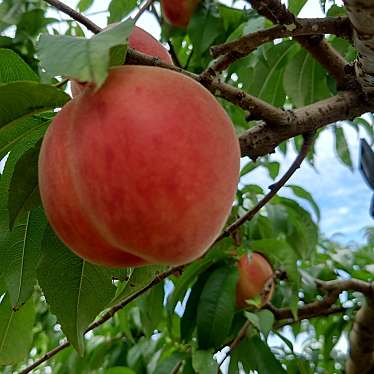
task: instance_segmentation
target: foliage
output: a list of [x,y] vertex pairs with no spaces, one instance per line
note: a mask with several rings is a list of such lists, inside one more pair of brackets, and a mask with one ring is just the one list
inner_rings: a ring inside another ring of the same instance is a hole
[[[188,265],[181,274],[175,274],[152,287],[117,312],[110,321],[85,334],[91,323],[107,309],[128,300],[166,270],[163,266],[114,270],[91,265],[69,251],[48,226],[40,201],[37,182],[37,162],[41,140],[56,111],[70,99],[63,83],[58,84],[56,77],[66,76],[103,83],[109,66],[123,61],[132,22],[126,21],[102,34],[90,38],[76,21],[49,17],[44,1],[3,0],[0,5],[0,156],[7,159],[0,180],[0,285],[0,365],[4,374],[20,370],[58,345],[66,335],[72,345],[40,366],[37,372],[70,373],[102,373],[109,374],[216,373],[228,347],[239,336],[226,369],[228,373],[255,371],[259,373],[342,373],[347,352],[340,349],[339,342],[346,342],[355,312],[364,300],[357,293],[345,293],[336,304],[342,308],[339,313],[303,321],[277,320],[271,311],[257,309],[255,301],[246,312],[235,307],[235,287],[238,275],[232,253],[234,247],[240,253],[257,251],[265,254],[279,274],[272,304],[277,308],[289,308],[295,318],[298,308],[322,296],[312,279],[331,280],[340,277],[373,281],[373,229],[367,228],[368,243],[360,246],[343,245],[323,237],[319,229],[320,209],[309,192],[299,186],[290,184],[288,197],[277,196],[250,221],[241,226],[239,238],[229,237],[215,244],[204,258]],[[276,106],[287,108],[297,108],[334,95],[337,90],[326,70],[297,44],[286,38],[276,43],[267,43],[248,56],[237,61],[221,76],[222,80]],[[245,11],[213,1],[206,1],[197,11],[186,30],[175,29],[163,21],[161,39],[170,45],[180,66],[194,73],[200,73],[213,61],[208,49],[211,45],[231,41],[269,24],[253,10]],[[250,209],[266,194],[259,185],[243,183],[239,187],[230,223]],[[351,170],[353,163],[345,136],[347,122],[334,124],[336,155]],[[112,0],[108,5],[108,23],[121,21],[140,5],[137,1]],[[268,155],[256,163],[246,160],[240,176],[247,176],[256,168],[265,168],[274,180],[279,176],[280,164]],[[231,103],[221,100],[240,135],[254,123],[246,120],[244,111]],[[354,50],[347,41],[331,35],[330,42],[348,59],[354,58]],[[358,132],[364,130],[373,141],[372,123],[365,116],[348,123]],[[77,10],[88,12],[94,1],[79,0]],[[291,0],[290,9],[297,14],[304,4],[304,0]],[[337,14],[343,9],[335,5],[329,9]],[[289,148],[284,143],[279,150],[285,154]]]

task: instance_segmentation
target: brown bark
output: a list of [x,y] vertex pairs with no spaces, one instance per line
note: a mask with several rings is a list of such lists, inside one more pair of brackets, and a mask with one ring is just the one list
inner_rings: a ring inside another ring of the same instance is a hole
[[360,310],[357,312],[349,338],[350,342],[350,349],[349,356],[346,362],[346,374],[366,374],[374,372],[374,300],[369,299],[366,304],[362,306]]
[[374,93],[374,2],[370,0],[345,0],[345,4],[349,18],[352,24],[353,30],[353,38],[354,44],[358,52],[358,56],[355,65],[355,67],[357,78],[363,90],[368,93]]
[[265,43],[279,38],[290,37],[314,35],[332,34],[344,37],[351,37],[352,32],[350,23],[348,17],[328,17],[324,18],[314,18],[306,19],[298,18],[294,29],[281,25],[276,25],[266,29],[251,33],[231,42],[211,47],[211,54],[215,57],[231,52],[237,53],[241,56],[245,56],[259,46]]
[[[341,55],[336,51],[323,39],[317,39],[312,36],[296,36],[295,38],[329,73],[337,82],[338,87],[345,87],[350,80],[347,80],[346,67],[347,63]],[[298,23],[296,17],[278,0],[247,0],[258,13],[275,23],[297,28]]]
[[374,101],[366,101],[355,92],[351,91],[346,91],[338,94],[338,95],[307,106],[294,111],[294,115],[292,119],[288,119],[283,123],[281,123],[277,126],[269,126],[264,123],[258,125],[250,129],[239,138],[243,156],[248,156],[253,159],[274,152],[276,147],[282,142],[290,138],[310,131],[314,131],[333,122],[346,119],[352,119],[368,111],[374,111]]

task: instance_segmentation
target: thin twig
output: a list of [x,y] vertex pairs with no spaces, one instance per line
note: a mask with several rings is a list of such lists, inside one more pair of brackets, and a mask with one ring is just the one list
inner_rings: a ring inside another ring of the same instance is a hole
[[304,142],[300,152],[294,161],[286,172],[278,182],[270,186],[270,192],[263,197],[253,208],[240,218],[233,223],[223,231],[221,235],[217,238],[217,242],[223,238],[228,236],[239,228],[241,225],[250,220],[259,212],[261,208],[265,206],[276,194],[286,183],[299,167],[307,155],[310,148],[313,143],[314,138],[314,134],[309,133],[304,135]]
[[96,34],[102,31],[102,29],[97,25],[89,19],[80,13],[65,4],[58,0],[43,0],[45,1],[57,9],[61,11],[85,26],[86,28]]
[[[346,87],[350,83],[351,79],[348,79],[345,68],[347,64],[346,60],[325,40],[322,38],[317,38],[314,36],[296,36],[295,39],[323,66],[336,81],[339,87]],[[297,19],[286,7],[280,0],[247,0],[256,11],[261,15],[267,18],[276,24],[281,24],[290,27],[297,27]]]
[[[304,316],[302,319],[306,320],[307,319],[309,320],[320,317],[326,317],[332,315],[338,314],[342,314],[346,313],[349,309],[349,308],[340,307],[332,306],[332,307],[324,309],[318,312],[309,314]],[[296,324],[300,322],[302,320],[300,319],[291,318],[277,322],[272,326],[276,330],[280,329],[283,327]]]
[[295,28],[288,28],[283,25],[276,25],[270,28],[251,33],[231,42],[211,47],[211,52],[214,57],[218,57],[212,65],[200,75],[205,79],[214,79],[216,75],[224,70],[237,60],[249,54],[263,44],[280,38],[327,34],[338,34],[342,36],[350,37],[352,33],[351,25],[349,21],[348,17],[328,17],[326,18],[297,19]]
[[141,8],[140,8],[138,12],[133,19],[135,24],[141,16],[152,4],[155,0],[147,0]]
[[[180,272],[184,266],[179,266],[171,269],[157,276],[147,285],[134,293],[127,298],[122,302],[116,305],[111,308],[105,313],[96,321],[90,324],[83,334],[85,334],[101,325],[108,320],[113,317],[114,314],[136,299],[150,289],[161,282],[172,274]],[[19,372],[19,374],[24,374],[28,373],[55,355],[62,350],[70,346],[70,342],[65,342],[60,345],[52,350],[48,352],[35,362]]]
[[66,78],[60,81],[53,85],[57,88],[61,88],[62,87],[70,81],[68,80],[70,79]]
[[298,18],[294,29],[281,25],[276,25],[266,29],[250,33],[234,41],[219,45],[213,46],[209,49],[214,57],[226,54],[233,51],[238,52],[242,56],[246,55],[264,43],[277,39],[287,37],[303,36],[323,34],[334,34],[340,36],[351,37],[352,33],[352,28],[350,23],[348,17],[328,17],[324,18]]
[[229,350],[228,351],[225,355],[224,357],[219,364],[218,370],[219,370],[228,357],[232,354],[233,350],[238,346],[241,341],[246,335],[247,330],[251,323],[248,319],[243,325],[236,337],[234,339],[229,346]]

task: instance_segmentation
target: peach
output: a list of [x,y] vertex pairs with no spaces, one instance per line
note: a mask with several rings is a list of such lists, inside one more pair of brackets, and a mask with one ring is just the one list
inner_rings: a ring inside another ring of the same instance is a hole
[[261,298],[261,306],[265,305],[271,298],[274,290],[273,270],[271,265],[264,256],[259,253],[254,252],[251,256],[247,254],[243,255],[238,262],[239,278],[237,286],[237,304],[239,308],[243,308],[247,306],[246,300],[253,299],[259,295]]
[[[129,37],[128,46],[138,51],[153,57],[158,57],[162,61],[168,64],[173,64],[172,58],[169,53],[163,45],[156,39],[150,34],[144,30],[136,26],[135,25]],[[81,93],[85,86],[85,83],[81,83],[73,80],[71,82],[71,88],[72,96],[74,97]]]
[[186,28],[188,25],[191,17],[195,11],[197,7],[201,0],[161,0],[161,5],[164,16],[168,22],[174,26],[179,27]]
[[214,241],[221,230],[230,212],[238,181],[240,154],[239,145],[230,119],[211,93],[195,81],[183,75],[166,69],[142,66],[122,66],[111,69],[108,79],[98,91],[90,87],[67,104],[55,117],[44,138],[39,158],[39,183],[42,202],[50,223],[62,241],[78,255],[92,262],[113,266],[138,266],[148,262],[175,265],[189,262],[201,256]]

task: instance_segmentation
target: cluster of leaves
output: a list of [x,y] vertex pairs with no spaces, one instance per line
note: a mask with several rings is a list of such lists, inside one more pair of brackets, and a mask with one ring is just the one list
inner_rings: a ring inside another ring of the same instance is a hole
[[[11,373],[57,346],[66,335],[72,346],[45,363],[53,373],[153,373],[217,373],[218,363],[224,356],[225,346],[233,343],[244,325],[249,322],[249,328],[232,353],[228,371],[232,373],[256,371],[260,373],[339,373],[346,354],[333,349],[340,338],[344,338],[351,325],[353,311],[361,304],[358,295],[345,295],[340,304],[351,308],[336,315],[293,324],[288,328],[281,328],[290,321],[277,321],[269,310],[258,310],[256,299],[245,312],[235,307],[235,288],[238,275],[232,255],[233,248],[242,253],[252,250],[264,253],[279,272],[287,275],[285,279],[279,279],[272,302],[276,308],[287,307],[296,315],[297,308],[318,298],[319,294],[311,278],[334,279],[338,276],[351,276],[364,280],[372,280],[371,260],[373,256],[372,245],[352,248],[321,238],[318,227],[319,209],[309,192],[298,186],[288,185],[294,198],[276,197],[251,221],[241,227],[238,238],[223,240],[211,249],[206,257],[186,267],[181,276],[175,275],[153,287],[121,310],[107,323],[83,336],[96,316],[117,303],[128,300],[166,269],[157,266],[115,270],[92,265],[77,257],[62,244],[49,227],[41,205],[38,191],[37,162],[41,141],[57,109],[69,101],[69,96],[55,85],[54,75],[64,75],[100,83],[106,78],[108,65],[123,62],[125,40],[131,30],[132,21],[125,22],[92,39],[82,39],[83,31],[75,21],[66,21],[66,35],[41,36],[37,53],[36,40],[42,32],[60,33],[53,27],[59,20],[46,17],[43,1],[5,0],[0,5],[0,31],[8,30],[7,36],[0,36],[0,159],[6,160],[0,181],[0,364],[4,373]],[[266,45],[236,63],[221,78],[277,106],[299,107],[334,94],[336,89],[324,69],[295,43],[286,40]],[[174,29],[162,22],[162,39],[170,44],[180,65],[199,74],[212,61],[208,48],[213,44],[230,41],[268,24],[251,10],[244,11],[206,0],[194,16],[187,30]],[[231,220],[247,211],[265,194],[259,185],[243,183],[239,189]],[[120,21],[140,4],[136,1],[111,0],[108,11],[110,23]],[[243,178],[258,167],[267,169],[273,179],[277,178],[281,164],[266,156],[258,164],[248,163],[242,169]],[[353,167],[341,123],[335,129],[337,155],[347,166]],[[251,126],[242,110],[227,102],[223,102],[239,133]],[[354,58],[354,51],[346,41],[331,36],[330,42],[348,59]],[[356,129],[364,128],[372,138],[372,124],[360,118],[349,124]],[[77,8],[84,13],[93,4],[92,0],[80,0]],[[306,1],[290,1],[290,8],[297,13]],[[334,16],[344,9],[336,6],[329,9]],[[285,143],[279,149],[285,153],[288,147]],[[81,54],[82,48],[91,52]],[[297,149],[301,143],[295,139]]]

